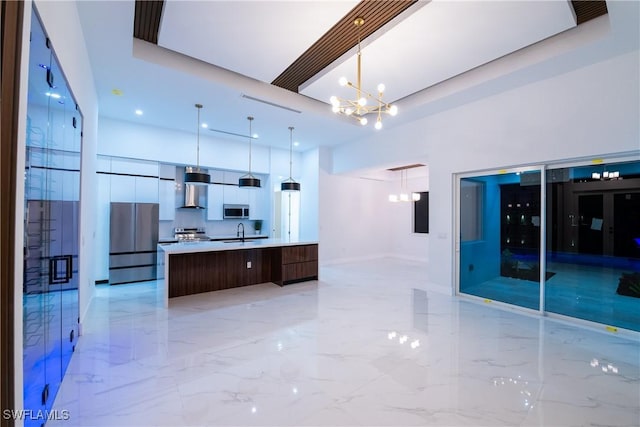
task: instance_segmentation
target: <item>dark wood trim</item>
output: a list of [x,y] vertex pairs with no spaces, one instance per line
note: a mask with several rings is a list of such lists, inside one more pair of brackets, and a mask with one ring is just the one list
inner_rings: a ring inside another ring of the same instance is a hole
[[134,25],[133,36],[151,43],[157,44],[158,40],[158,35],[162,14],[164,4],[164,0],[136,0],[135,4],[134,19]]
[[[98,174],[109,175],[124,176],[139,177],[159,179],[165,179],[166,178],[161,178],[157,175],[146,175],[138,174],[126,173],[114,172],[100,171],[95,172]],[[174,180],[172,179],[166,179],[169,180]]]
[[572,0],[571,3],[573,8],[576,15],[576,22],[578,26],[583,23],[608,13],[607,5],[605,0]]
[[[15,276],[14,266],[17,254],[14,249],[16,222],[15,214],[17,181],[16,173],[18,138],[20,76],[24,3],[20,1],[2,0],[0,16],[1,25],[1,70],[0,143],[0,317],[0,388],[0,409],[16,409],[14,391],[15,383],[14,338],[15,306],[14,308]],[[0,416],[0,426],[14,426],[14,421]]]

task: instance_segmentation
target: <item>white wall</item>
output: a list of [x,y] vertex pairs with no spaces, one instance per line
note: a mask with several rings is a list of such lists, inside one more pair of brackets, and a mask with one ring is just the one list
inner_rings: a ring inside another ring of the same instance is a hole
[[[535,61],[528,57],[526,50],[519,52],[516,59],[522,62],[521,67],[512,67],[513,59],[508,57],[489,65],[493,69],[504,63],[510,63],[509,75],[488,78],[474,86],[470,84],[483,69],[468,73],[446,83],[464,88],[432,108],[432,114],[405,125],[387,129],[383,133],[334,150],[332,172],[344,173],[356,169],[384,165],[407,156],[428,160],[429,172],[430,207],[429,260],[431,282],[452,287],[453,277],[453,173],[584,157],[598,157],[609,153],[640,152],[640,104],[638,36],[639,2],[607,2],[610,14],[541,43],[534,51]],[[343,241],[353,242],[357,234],[349,231],[358,221],[345,224],[341,218],[328,218],[321,224],[326,228],[333,228],[332,220],[344,231]],[[544,48],[553,53],[545,57],[540,50]],[[564,54],[554,50],[557,44],[561,44]],[[355,248],[340,248],[349,254]]]
[[388,182],[341,175],[331,174],[331,154],[328,149],[320,149],[319,192],[319,262],[324,265],[333,263],[372,258],[390,255],[389,240],[390,228],[388,222]]
[[310,241],[319,241],[319,177],[318,173],[319,165],[319,158],[320,154],[318,149],[314,149],[306,152],[301,156],[300,167],[300,176],[299,181],[301,185],[300,198],[300,239]]
[[[100,117],[98,148],[98,154],[152,160],[160,162],[187,165],[195,165],[196,161],[197,141],[196,134],[142,125],[131,122]],[[245,142],[236,142],[217,139],[200,134],[200,165],[205,167],[241,171],[248,170],[249,152],[249,144]],[[252,144],[252,172],[259,173],[271,173],[271,148],[257,144]],[[288,158],[288,150],[272,150],[280,152],[276,162],[277,172],[288,176],[289,165]]]

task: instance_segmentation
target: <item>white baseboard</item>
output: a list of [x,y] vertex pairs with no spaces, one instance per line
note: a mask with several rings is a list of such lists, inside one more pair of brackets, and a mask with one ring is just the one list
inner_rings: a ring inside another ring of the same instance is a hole
[[355,257],[338,258],[327,260],[319,260],[319,267],[326,266],[344,264],[355,262],[369,261],[383,258],[392,257],[392,254],[372,254],[370,255]]

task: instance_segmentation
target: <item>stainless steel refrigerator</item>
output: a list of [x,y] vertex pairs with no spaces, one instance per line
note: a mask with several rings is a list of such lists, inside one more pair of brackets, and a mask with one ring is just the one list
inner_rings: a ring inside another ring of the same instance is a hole
[[109,281],[110,285],[151,280],[156,280],[156,271],[159,217],[159,205],[155,203],[126,203],[112,202],[110,212],[110,246]]

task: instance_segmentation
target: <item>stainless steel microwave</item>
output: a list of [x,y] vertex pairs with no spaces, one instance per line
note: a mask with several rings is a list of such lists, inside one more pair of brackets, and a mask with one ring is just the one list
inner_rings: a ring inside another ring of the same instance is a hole
[[249,219],[249,205],[233,204],[223,204],[223,219]]

